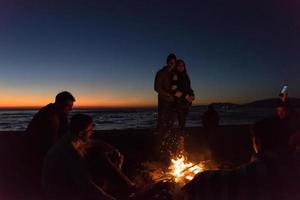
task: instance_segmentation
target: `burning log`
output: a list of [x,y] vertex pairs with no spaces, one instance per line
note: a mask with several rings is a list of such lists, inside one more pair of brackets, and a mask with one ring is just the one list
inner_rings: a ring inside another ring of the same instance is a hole
[[173,137],[173,143],[176,147],[175,146],[176,152],[175,150],[174,154],[170,153],[171,161],[170,165],[167,170],[164,174],[159,180],[165,179],[169,179],[172,180],[179,185],[182,186],[193,179],[195,175],[201,172],[205,169],[203,162],[193,163],[189,161],[188,160],[187,151],[186,153],[184,145],[185,143],[185,138],[181,135],[177,138],[174,134]]
[[205,170],[204,161],[196,163],[191,163],[193,162],[188,161],[186,157],[182,155],[177,157],[173,159],[171,159],[171,164],[168,169],[168,171],[158,180],[171,180],[178,184],[181,188],[183,186],[194,178],[194,176],[201,172]]
[[[140,182],[144,186],[144,190],[149,191],[145,193],[149,196],[156,197],[151,199],[168,199],[172,200],[177,199],[182,199],[182,193],[181,188],[189,182],[198,174],[204,171],[212,168],[210,164],[205,161],[200,161],[195,162],[188,159],[188,155],[184,148],[184,137],[180,137],[176,138],[171,136],[168,141],[165,141],[162,149],[165,149],[161,153],[166,156],[167,160],[161,158],[161,162],[146,162],[142,164],[143,168],[143,171],[141,171],[140,176],[136,182]],[[142,180],[143,178],[144,182]]]
[[[186,156],[177,156],[179,157],[172,158],[171,161],[170,165],[166,168],[164,169],[163,165],[160,164],[162,163],[154,162],[149,162],[143,163],[144,169],[145,169],[143,173],[148,175],[150,178],[150,182],[152,183],[156,183],[162,181],[166,181],[173,182],[179,186],[181,187],[183,186],[190,181],[199,173],[208,169],[208,166],[206,166],[208,161],[203,161],[194,163],[188,160]],[[210,165],[209,168],[211,168]]]
[[216,169],[216,165],[213,161],[209,160],[203,161],[192,161],[188,159],[188,156],[184,155],[181,155],[170,157],[170,164],[166,166],[164,162],[159,162],[155,161],[142,163],[143,168],[135,181],[143,184],[138,184],[139,186],[143,185],[142,190],[143,195],[141,199],[145,200],[149,199],[170,200],[183,200],[183,193],[181,188],[191,181],[196,175],[206,170]]
[[181,190],[182,187],[189,182],[199,173],[203,171],[208,169],[206,165],[207,161],[196,162],[194,163],[188,160],[187,156],[179,156],[171,159],[171,163],[168,167],[164,169],[163,164],[158,162],[149,162],[143,163],[144,169],[144,174],[150,176],[150,179],[148,183],[144,184],[144,187],[141,193],[143,195],[137,194],[137,198],[145,200],[147,199],[151,200],[155,199],[164,200],[183,200],[183,193]]

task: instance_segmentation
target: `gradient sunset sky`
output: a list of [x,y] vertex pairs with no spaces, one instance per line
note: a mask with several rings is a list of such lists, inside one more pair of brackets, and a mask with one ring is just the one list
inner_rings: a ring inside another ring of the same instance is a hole
[[77,106],[151,106],[156,104],[156,94],[153,89],[154,75],[165,63],[166,56],[172,52],[187,62],[187,67],[197,99],[195,104],[207,104],[211,102],[225,102],[244,103],[259,99],[276,97],[284,83],[288,83],[290,96],[300,97],[300,33],[299,0],[254,0],[250,1],[234,0],[163,1],[159,0],[150,1],[134,0],[130,1],[62,0],[27,1],[4,0],[0,1],[0,107],[29,106],[41,106],[53,101],[56,94],[61,91],[67,90],[74,94]]

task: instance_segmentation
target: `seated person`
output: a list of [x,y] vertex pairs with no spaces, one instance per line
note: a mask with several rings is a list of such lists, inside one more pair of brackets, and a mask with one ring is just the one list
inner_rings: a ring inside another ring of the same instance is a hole
[[218,127],[219,123],[219,116],[217,112],[214,108],[214,105],[212,104],[211,103],[208,107],[208,109],[204,114],[202,118],[202,123],[204,128],[208,130],[212,130],[212,131]]
[[288,98],[288,94],[286,91],[281,97],[278,104],[276,108],[276,116],[279,120],[280,123],[284,126],[285,126],[286,131],[290,136],[290,145],[292,149],[293,150],[299,153],[300,147],[300,118],[299,114],[293,107],[290,103]]
[[272,200],[276,199],[285,200],[289,200],[300,199],[300,193],[298,188],[300,183],[300,172],[299,163],[289,152],[288,137],[283,126],[278,121],[278,119],[266,119],[259,122],[254,126],[252,142],[253,142],[253,147],[256,154],[256,159],[252,162],[235,170],[227,170],[207,171],[199,174],[183,188],[186,200],[229,199],[255,199]]
[[[116,199],[106,191],[98,184],[93,180],[95,180],[90,171],[91,164],[88,161],[92,158],[89,154],[93,148],[99,147],[98,150],[102,150],[102,152],[97,154],[102,162],[98,163],[100,171],[108,176],[99,177],[105,182],[110,182],[110,178],[114,181],[118,181],[122,182],[124,187],[132,187],[135,185],[120,171],[120,165],[122,161],[121,157],[117,150],[105,143],[100,141],[96,142],[92,141],[91,137],[93,133],[93,122],[91,117],[81,114],[77,114],[72,117],[69,127],[69,133],[65,135],[62,139],[51,148],[47,154],[44,162],[43,173],[43,188],[46,194],[47,198],[55,200],[64,199],[81,199],[90,200],[99,199],[111,200]],[[117,154],[116,159],[117,165],[112,161],[111,156]]]

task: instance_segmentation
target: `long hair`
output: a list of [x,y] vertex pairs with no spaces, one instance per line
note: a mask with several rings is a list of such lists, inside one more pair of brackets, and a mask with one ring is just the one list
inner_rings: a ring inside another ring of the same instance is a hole
[[75,114],[71,119],[69,124],[69,128],[70,132],[73,136],[78,136],[79,132],[83,131],[86,128],[91,124],[93,123],[93,119],[89,115],[83,114]]
[[181,63],[182,65],[183,63],[184,68],[183,72],[180,72],[186,75],[188,75],[185,63],[183,60],[179,59],[176,61],[176,71],[177,69],[177,65]]

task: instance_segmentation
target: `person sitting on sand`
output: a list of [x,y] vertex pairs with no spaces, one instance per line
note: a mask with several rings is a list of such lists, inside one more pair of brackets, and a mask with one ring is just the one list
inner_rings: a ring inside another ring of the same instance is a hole
[[206,140],[208,145],[211,152],[212,157],[214,157],[214,159],[217,159],[219,152],[219,148],[218,148],[220,145],[218,141],[220,141],[219,136],[217,133],[217,128],[219,125],[219,115],[217,111],[215,109],[213,104],[210,104],[208,107],[207,111],[203,114],[202,119],[202,123],[205,133],[205,140]]
[[292,135],[300,131],[300,124],[299,115],[290,103],[288,98],[288,94],[286,91],[281,97],[278,104],[276,108],[276,112],[278,119],[280,119],[281,122],[286,125],[287,131],[290,135]]
[[182,189],[185,193],[186,200],[229,199],[261,199],[272,200],[276,199],[285,200],[295,200],[300,198],[299,188],[300,180],[300,174],[299,161],[296,159],[289,153],[288,138],[284,128],[278,123],[278,119],[273,118],[271,119],[266,119],[256,123],[253,129],[253,137],[252,139],[254,151],[256,152],[256,159],[250,163],[237,169],[231,170],[206,171],[198,175]]
[[31,121],[28,126],[26,132],[30,135],[31,141],[31,147],[33,148],[34,154],[38,156],[43,158],[51,146],[56,143],[61,136],[66,132],[68,124],[68,116],[73,107],[73,102],[75,102],[75,99],[70,92],[65,91],[58,94],[55,99],[55,103],[51,103],[46,106],[42,108],[36,113]]
[[[91,116],[80,114],[72,116],[69,127],[69,132],[49,150],[44,162],[43,173],[43,188],[47,197],[54,200],[65,199],[78,199],[92,200],[100,199],[111,200],[115,198],[106,191],[101,183],[109,183],[113,184],[113,180],[124,190],[130,187],[134,187],[134,184],[122,173],[120,169],[122,162],[122,157],[118,151],[109,145],[101,141],[94,141],[91,137],[93,133],[93,122]],[[91,170],[92,168],[96,169],[100,172],[96,178],[95,175]],[[110,158],[115,157],[115,162]],[[113,196],[117,196],[116,192]]]
[[288,94],[286,91],[281,97],[278,104],[276,108],[276,116],[279,120],[279,121],[285,128],[287,133],[290,137],[290,145],[293,150],[299,149],[300,147],[300,117],[299,115],[290,103],[288,98]]
[[208,131],[214,130],[218,127],[219,123],[219,116],[217,112],[214,108],[213,104],[211,104],[208,106],[208,110],[203,114],[202,121],[203,127]]

